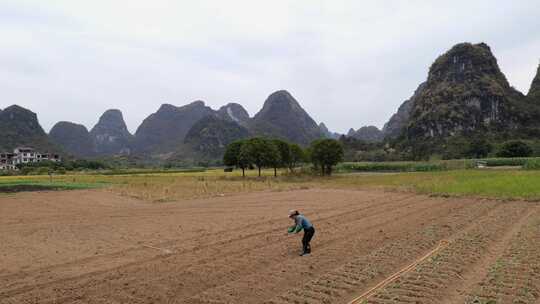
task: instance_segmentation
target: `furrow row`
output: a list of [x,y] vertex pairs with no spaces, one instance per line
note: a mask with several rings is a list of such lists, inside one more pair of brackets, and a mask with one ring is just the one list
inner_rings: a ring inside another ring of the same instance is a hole
[[498,259],[497,262],[490,267],[488,274],[482,282],[476,286],[472,292],[467,296],[467,303],[489,303],[490,301],[494,303],[534,303],[540,299],[540,254],[535,247],[540,243],[540,214],[537,213],[517,236],[503,256]]
[[[108,293],[122,302],[139,303],[145,303],[152,299],[162,301],[166,299],[168,294],[183,294],[187,296],[200,292],[215,286],[207,284],[206,281],[221,282],[227,282],[245,272],[253,272],[253,267],[244,263],[249,256],[258,259],[282,247],[283,237],[281,233],[282,228],[277,227],[269,231],[259,231],[234,237],[230,240],[220,241],[212,246],[201,246],[193,251],[183,252],[161,257],[139,264],[135,263],[103,273],[104,281],[108,282],[107,286],[102,286],[97,278],[92,277],[88,279],[84,276],[73,282],[75,286],[70,288],[50,286],[61,291],[63,295],[62,300],[51,299],[50,303],[67,303],[74,299],[82,297],[94,297],[93,293],[98,294]],[[387,212],[395,207],[383,204],[372,206],[368,210],[364,207],[357,207],[342,215],[346,219],[351,223],[361,220],[353,215],[360,210],[368,211],[368,216],[375,219],[380,218],[380,214]],[[410,205],[418,205],[418,199],[414,200],[411,196],[401,197],[403,208]],[[328,246],[333,242],[339,242],[344,239],[336,234],[334,238],[328,241]],[[133,275],[134,272],[144,272],[148,275]],[[32,293],[39,293],[41,289],[33,289]],[[271,256],[275,259],[283,259],[284,257]],[[170,283],[179,281],[183,283],[177,284]],[[29,296],[21,293],[22,298]],[[212,247],[220,248],[215,251]],[[27,291],[27,287],[20,291]],[[64,296],[71,293],[71,297]]]
[[[215,248],[223,248],[224,246],[237,245],[231,248],[236,248],[240,242],[250,242],[254,239],[262,237],[271,237],[284,229],[275,225],[276,221],[262,224],[248,233],[244,233],[237,229],[225,230],[205,237],[202,243],[200,238],[194,239],[177,240],[176,242],[168,242],[155,245],[158,247],[166,247],[175,251],[174,256],[166,255],[153,255],[146,259],[133,262],[128,258],[130,253],[138,252],[139,256],[141,251],[149,251],[144,248],[134,248],[121,252],[116,253],[114,255],[129,263],[123,264],[117,268],[110,269],[101,274],[105,275],[110,271],[114,271],[129,267],[137,268],[142,265],[159,263],[163,260],[172,259],[183,255],[190,256],[190,255],[205,256]],[[63,283],[63,278],[52,280],[49,283],[38,286],[32,285],[26,285],[27,282],[41,282],[52,273],[70,273],[69,269],[76,267],[81,267],[80,263],[85,263],[90,270],[92,262],[97,261],[98,263],[107,257],[101,257],[86,259],[80,261],[76,261],[43,269],[30,273],[21,273],[0,279],[3,286],[0,296],[14,295],[37,287],[40,289],[54,283]],[[364,205],[360,207],[354,207],[346,212],[342,212],[337,214],[323,214],[319,221],[328,221],[336,217],[341,217],[345,220],[349,220],[353,222],[359,218],[354,215],[360,212],[373,216],[383,213],[396,204],[396,199],[384,201],[377,204],[374,199],[369,201]],[[404,206],[415,203],[414,196],[408,195],[406,196],[400,196],[397,201],[403,202]],[[89,273],[77,278],[69,278],[69,280],[78,279],[83,279],[87,276],[99,275],[101,273],[98,272],[94,273]],[[224,251],[220,249],[219,256],[223,256]],[[268,227],[277,227],[269,232]],[[200,252],[205,252],[205,254],[200,254]]]
[[[418,231],[405,235],[398,240],[376,250],[367,255],[357,257],[352,261],[320,277],[305,284],[300,288],[292,290],[271,299],[268,303],[298,303],[299,298],[305,298],[300,303],[335,303],[336,299],[341,299],[345,301],[360,291],[365,290],[375,281],[379,281],[412,260],[433,248],[439,241],[471,225],[471,219],[484,216],[496,211],[497,207],[481,214],[473,212],[465,208],[446,218],[439,219],[437,225],[429,225]],[[461,219],[456,222],[456,218]]]
[[468,272],[474,272],[474,266],[484,259],[491,246],[506,240],[503,236],[511,231],[514,224],[524,218],[527,210],[526,206],[513,206],[507,203],[499,212],[477,220],[477,226],[452,239],[449,245],[426,261],[393,282],[368,299],[367,303],[379,304],[400,303],[442,303],[441,299],[446,299],[450,297],[452,289],[458,286]]

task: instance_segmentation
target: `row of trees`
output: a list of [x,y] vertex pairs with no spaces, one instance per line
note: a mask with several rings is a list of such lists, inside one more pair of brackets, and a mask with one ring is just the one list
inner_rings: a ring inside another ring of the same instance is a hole
[[540,141],[534,140],[510,140],[504,141],[491,135],[482,136],[478,135],[471,138],[467,136],[457,135],[447,138],[434,138],[430,140],[410,140],[404,145],[399,143],[393,146],[402,156],[402,160],[426,160],[435,156],[442,159],[474,159],[494,157],[517,157],[540,156]]
[[46,161],[30,163],[25,163],[17,164],[16,167],[21,170],[25,168],[33,169],[38,168],[48,168],[52,170],[65,170],[69,171],[76,170],[86,170],[84,169],[93,170],[106,169],[110,167],[105,163],[101,161],[95,160],[89,160],[80,159],[76,160],[65,160],[61,162]]
[[258,137],[234,142],[228,145],[224,155],[223,163],[227,166],[232,166],[242,169],[242,175],[245,176],[245,170],[252,167],[257,167],[260,177],[262,168],[273,168],[276,177],[278,168],[288,168],[291,172],[301,163],[308,162],[312,162],[316,168],[320,168],[322,175],[330,175],[334,166],[343,159],[344,151],[342,146],[338,141],[330,139],[324,139],[315,141],[305,150],[297,144],[291,143],[278,139],[269,139]]

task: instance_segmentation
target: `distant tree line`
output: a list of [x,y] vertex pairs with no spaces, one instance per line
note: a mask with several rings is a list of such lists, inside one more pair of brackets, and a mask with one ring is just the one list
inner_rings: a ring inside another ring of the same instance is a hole
[[445,160],[454,159],[477,159],[495,157],[517,157],[540,156],[540,141],[530,140],[511,140],[502,141],[492,137],[478,135],[470,137],[460,136],[456,136],[444,139],[434,139],[430,141],[418,140],[419,141],[409,140],[406,145],[399,141],[367,142],[355,138],[343,136],[338,139],[343,146],[345,151],[345,161],[352,162],[358,162],[367,161],[371,162],[394,161],[422,161],[432,159],[441,159]]
[[242,170],[242,175],[245,176],[245,170],[251,168],[257,168],[259,177],[263,168],[274,168],[274,176],[277,176],[278,167],[288,169],[291,173],[301,163],[311,162],[315,168],[319,169],[322,175],[331,175],[333,166],[343,160],[344,152],[343,147],[338,141],[331,139],[323,139],[314,141],[306,150],[296,144],[279,139],[270,139],[259,137],[249,139],[236,141],[227,146],[223,159],[224,165],[238,168]]
[[88,160],[80,159],[78,160],[67,160],[60,162],[49,161],[45,161],[29,163],[25,163],[17,164],[16,166],[20,174],[26,175],[31,174],[49,174],[53,173],[58,174],[63,174],[67,171],[97,170],[106,169],[111,168],[105,162],[96,160]]
[[50,161],[46,161],[30,163],[25,163],[17,164],[18,169],[27,168],[34,168],[45,167],[50,168],[55,170],[60,169],[64,169],[69,171],[73,170],[84,169],[96,170],[103,169],[108,169],[109,167],[106,163],[101,161],[95,160],[89,160],[79,159],[77,160],[71,160],[59,162]]

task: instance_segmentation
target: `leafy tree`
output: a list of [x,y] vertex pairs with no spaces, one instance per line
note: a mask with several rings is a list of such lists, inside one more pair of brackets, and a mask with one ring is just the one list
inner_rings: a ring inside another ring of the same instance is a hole
[[272,156],[268,159],[267,167],[272,167],[274,170],[274,177],[277,177],[277,170],[278,166],[279,168],[283,167],[283,163],[280,158],[280,154],[276,146],[271,142],[269,142],[270,146],[270,149],[274,150],[273,151],[269,151]]
[[279,139],[275,139],[271,141],[273,142],[272,143],[276,148],[278,152],[279,156],[278,162],[275,163],[274,170],[274,176],[277,176],[277,167],[283,168],[284,167],[288,167],[291,161],[291,148],[289,143],[285,141]]
[[272,143],[272,142],[266,139],[258,137],[256,137],[248,140],[242,148],[241,153],[245,153],[244,158],[251,160],[254,165],[258,168],[258,172],[259,178],[261,175],[261,169],[264,167],[274,167],[279,161],[279,153],[276,147]]
[[243,177],[245,177],[245,169],[248,169],[253,167],[253,165],[254,161],[252,156],[251,151],[250,143],[247,141],[243,141],[243,143],[240,149],[240,151],[238,155],[238,167],[242,168]]
[[531,155],[533,151],[531,147],[526,143],[522,141],[518,140],[513,140],[515,141],[509,141],[503,144],[499,151],[497,152],[497,156],[500,157],[527,157]]
[[251,163],[251,159],[249,158],[248,151],[244,151],[242,154],[242,148],[248,143],[244,140],[240,140],[232,143],[227,146],[223,159],[224,164],[227,166],[233,166],[242,169],[242,176],[245,177],[245,169],[249,167]]
[[[469,150],[471,143],[467,137],[459,135],[455,135],[444,140],[444,143],[440,145],[442,149],[436,149],[431,146],[431,156],[437,152],[441,152],[440,153],[443,159],[460,159],[465,157],[469,157]],[[432,145],[435,147],[438,145]]]
[[225,166],[232,166],[237,167],[238,163],[238,157],[243,142],[241,141],[235,141],[227,146],[223,157],[223,162]]
[[474,139],[470,142],[468,151],[467,152],[467,156],[475,158],[483,158],[487,157],[490,152],[492,151],[493,147],[486,139],[482,138],[478,139]]
[[298,163],[303,162],[306,158],[306,154],[302,148],[297,144],[291,143],[289,146],[290,156],[288,160],[287,166],[292,173],[294,169],[296,167]]
[[380,162],[388,160],[388,155],[384,149],[376,149],[378,150],[358,151],[357,152],[355,156],[354,161],[365,161],[376,162]]
[[337,141],[333,139],[323,139],[312,142],[311,147],[311,159],[313,163],[316,167],[320,166],[322,175],[331,175],[332,171],[332,167],[338,163],[343,160],[344,154],[344,150],[342,145]]

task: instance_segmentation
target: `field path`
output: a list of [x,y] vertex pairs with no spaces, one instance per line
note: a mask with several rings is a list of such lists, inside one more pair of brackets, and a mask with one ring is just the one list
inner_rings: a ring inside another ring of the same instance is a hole
[[[25,193],[0,198],[0,303],[191,303],[346,303],[431,251],[441,240],[449,240],[448,246],[370,297],[367,303],[487,303],[491,298],[507,304],[510,299],[519,298],[522,303],[537,303],[539,295],[539,258],[540,208],[537,203],[496,201],[460,198],[438,198],[395,192],[309,189],[283,192],[264,192],[176,202],[151,203],[119,196],[103,190]],[[298,257],[301,236],[286,236],[286,227],[292,223],[286,216],[290,208],[299,208],[314,222],[316,229],[311,257]]]

